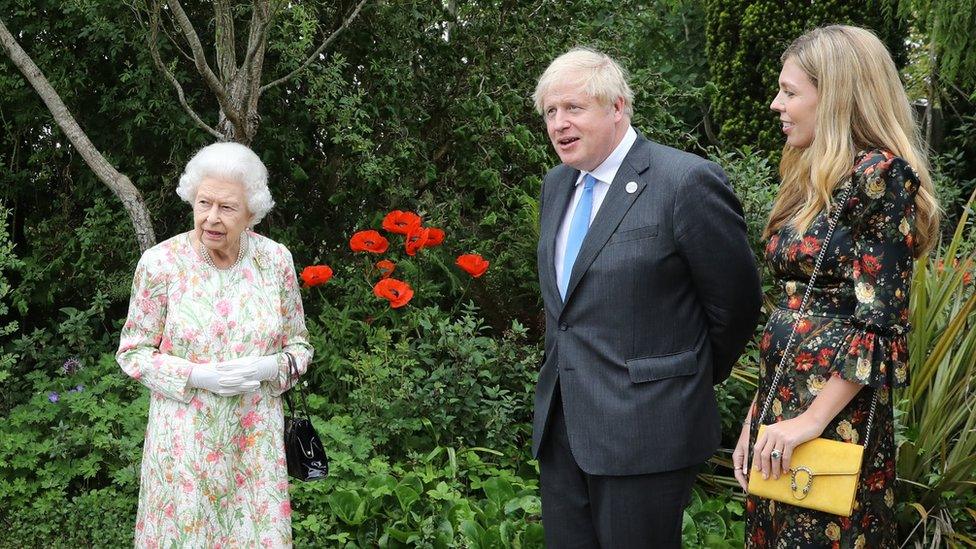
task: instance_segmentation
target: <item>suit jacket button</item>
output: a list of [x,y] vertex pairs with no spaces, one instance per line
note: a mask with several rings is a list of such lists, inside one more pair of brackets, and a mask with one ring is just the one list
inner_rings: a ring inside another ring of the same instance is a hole
[[567,324],[563,323],[561,325],[560,323],[559,329],[562,331],[567,331],[569,327]]

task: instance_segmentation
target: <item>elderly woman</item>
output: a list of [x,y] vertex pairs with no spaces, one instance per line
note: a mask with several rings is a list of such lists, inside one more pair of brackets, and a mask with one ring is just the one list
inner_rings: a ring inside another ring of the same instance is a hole
[[[179,196],[192,205],[194,229],[164,241],[144,253],[135,272],[128,317],[122,331],[117,360],[124,371],[152,391],[141,473],[140,499],[134,538],[137,547],[279,547],[291,545],[290,507],[284,452],[281,396],[305,370],[311,358],[301,299],[290,252],[283,246],[250,230],[274,206],[267,185],[267,169],[253,151],[237,143],[218,143],[203,148],[188,163],[176,189]],[[293,357],[298,371],[290,375],[288,353]]]

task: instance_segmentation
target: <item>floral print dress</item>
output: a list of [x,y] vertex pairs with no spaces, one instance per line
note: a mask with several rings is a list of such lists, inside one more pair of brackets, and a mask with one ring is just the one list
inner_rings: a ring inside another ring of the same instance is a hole
[[[149,413],[143,456],[135,541],[136,547],[288,547],[292,544],[288,482],[284,457],[282,395],[296,380],[289,374],[285,350],[295,357],[299,372],[303,374],[311,358],[300,295],[291,255],[284,246],[248,231],[246,254],[237,267],[216,271],[193,249],[189,233],[178,235],[144,252],[136,268],[127,320],[123,328],[117,359],[124,372],[151,390]],[[278,354],[279,377],[262,383],[258,391],[227,398],[186,386],[192,366],[246,356]]]
[[[827,426],[821,437],[863,445],[874,391],[879,399],[865,454],[853,514],[848,518],[796,507],[753,496],[747,498],[746,547],[798,548],[803,547],[887,548],[896,546],[894,503],[895,459],[891,389],[907,385],[909,291],[913,268],[915,197],[920,185],[917,177],[906,161],[886,151],[874,150],[858,153],[850,182],[853,186],[827,250],[807,307],[810,312],[798,321],[793,317],[800,305],[828,229],[828,215],[822,212],[802,235],[787,225],[771,237],[765,250],[767,260],[777,281],[785,286],[784,299],[772,313],[761,338],[759,399],[750,416],[758,418],[794,323],[797,322],[793,356],[787,363],[764,421],[768,424],[794,418],[806,410],[832,375],[866,386]],[[755,443],[759,422],[753,422],[749,448]],[[842,184],[833,194],[836,201],[848,186]]]

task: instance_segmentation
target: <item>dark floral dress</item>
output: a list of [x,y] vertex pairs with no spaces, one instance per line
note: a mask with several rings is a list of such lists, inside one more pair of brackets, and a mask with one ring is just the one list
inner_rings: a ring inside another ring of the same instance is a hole
[[[775,396],[764,422],[768,424],[793,418],[805,411],[832,375],[866,386],[826,427],[821,437],[863,444],[873,393],[877,389],[878,401],[872,432],[866,448],[854,511],[850,518],[813,511],[752,496],[747,497],[747,547],[797,548],[802,547],[888,548],[896,546],[896,528],[893,514],[895,467],[891,389],[907,385],[909,291],[913,268],[915,198],[920,182],[908,163],[886,151],[874,150],[858,153],[850,182],[853,187],[828,247],[807,308],[811,312],[798,320],[795,352],[774,391]],[[751,417],[757,417],[780,361],[814,265],[828,230],[828,215],[822,212],[802,236],[786,226],[771,237],[766,248],[766,259],[777,281],[785,286],[785,294],[766,325],[760,345],[761,350],[759,399]],[[759,422],[753,422],[749,448],[754,444]],[[841,184],[833,195],[837,200],[846,186]]]

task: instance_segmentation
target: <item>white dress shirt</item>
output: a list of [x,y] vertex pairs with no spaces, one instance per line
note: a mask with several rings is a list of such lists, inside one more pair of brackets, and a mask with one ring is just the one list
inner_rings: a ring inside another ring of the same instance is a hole
[[563,267],[570,225],[575,211],[582,194],[583,188],[580,184],[587,172],[598,181],[593,187],[593,204],[590,217],[590,225],[596,216],[615,176],[628,152],[636,141],[638,135],[631,125],[621,141],[609,156],[596,168],[591,172],[581,171],[575,183],[575,190],[574,195],[564,215],[556,236],[554,258],[557,282],[557,287],[561,287],[563,283]]

